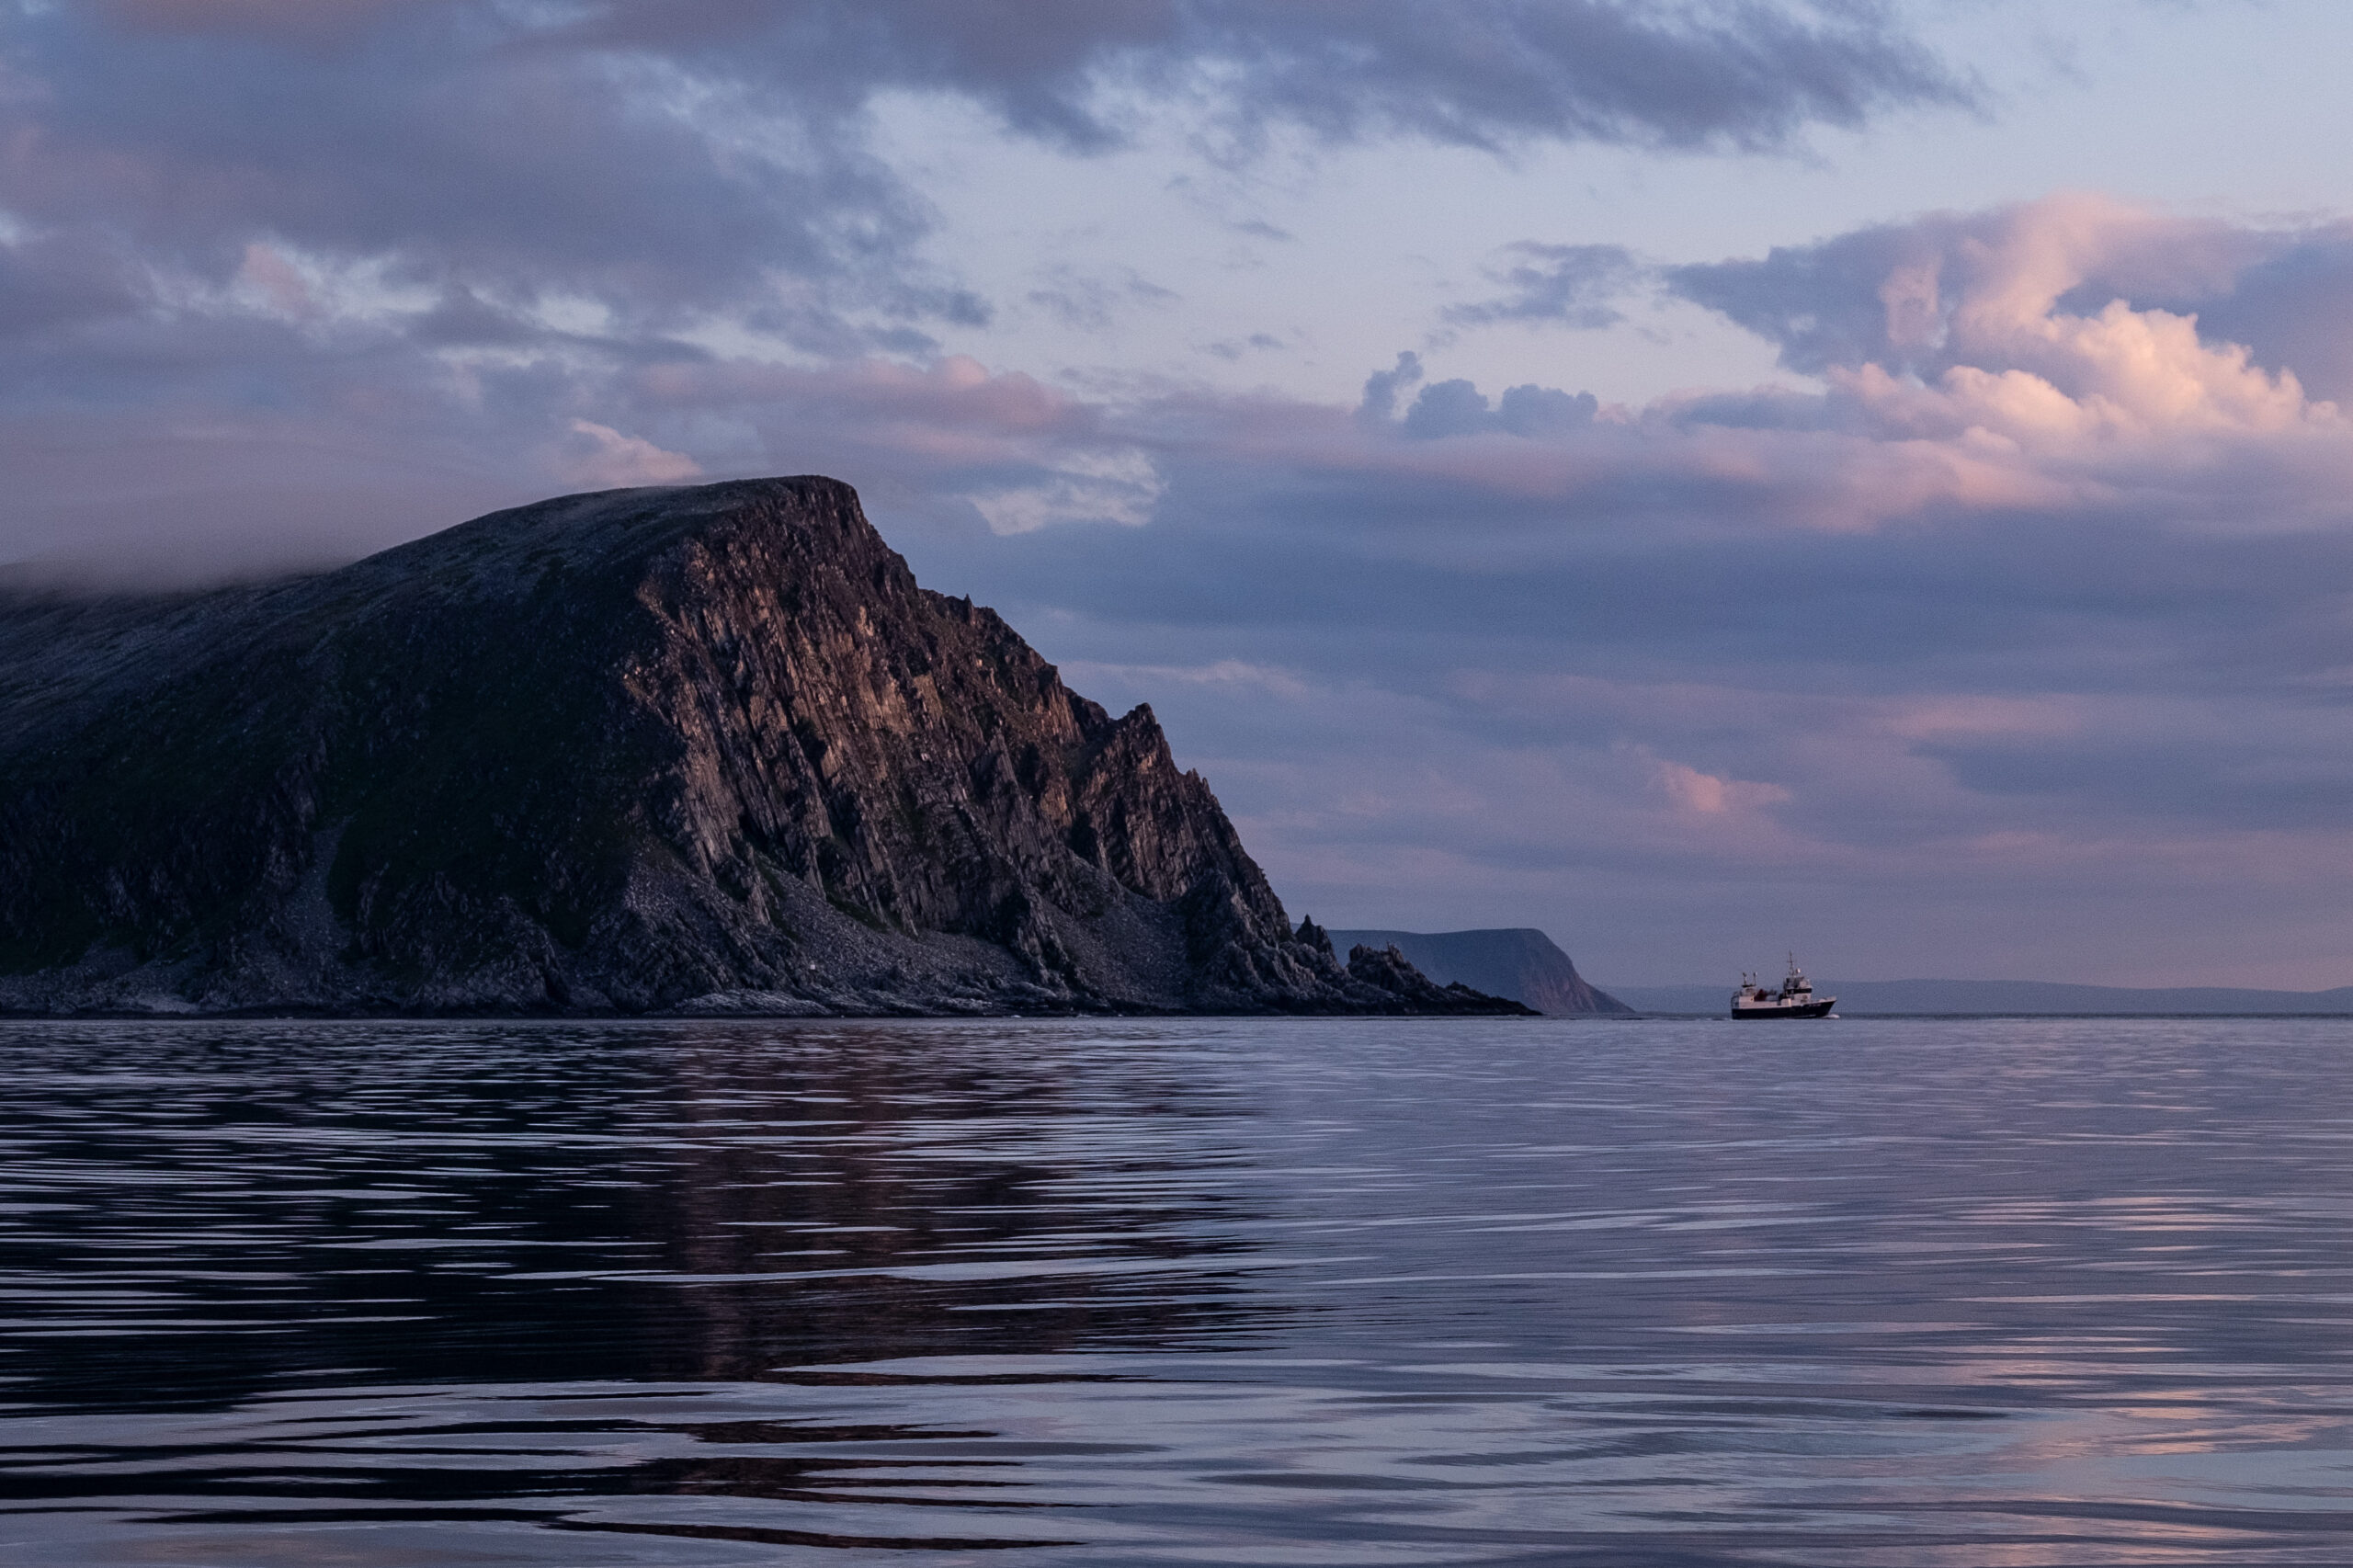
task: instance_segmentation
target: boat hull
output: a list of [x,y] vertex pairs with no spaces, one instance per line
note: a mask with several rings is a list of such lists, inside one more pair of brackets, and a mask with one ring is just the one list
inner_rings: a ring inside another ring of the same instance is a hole
[[1732,1010],[1731,1017],[1741,1019],[1771,1018],[1821,1018],[1828,1016],[1836,1000],[1833,997],[1803,1004],[1781,1005],[1777,1004],[1743,1007],[1735,1006]]

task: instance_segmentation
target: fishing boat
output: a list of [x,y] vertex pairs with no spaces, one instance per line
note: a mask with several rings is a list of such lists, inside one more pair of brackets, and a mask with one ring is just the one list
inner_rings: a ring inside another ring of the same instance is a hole
[[1796,964],[1793,954],[1790,957],[1788,972],[1777,993],[1763,986],[1755,973],[1743,973],[1741,984],[1731,1002],[1731,1016],[1735,1018],[1819,1018],[1828,1016],[1836,1000],[1835,996],[1816,998],[1807,978]]

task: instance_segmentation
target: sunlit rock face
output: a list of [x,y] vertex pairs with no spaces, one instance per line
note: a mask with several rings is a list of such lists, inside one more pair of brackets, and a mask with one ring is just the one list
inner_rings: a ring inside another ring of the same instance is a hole
[[319,577],[172,598],[0,602],[0,1006],[22,1010],[639,1011],[811,1013],[1071,1011],[1510,1011],[1517,1006],[1340,963],[1312,926],[1297,933],[1201,778],[1177,769],[1149,708],[1116,719],[1079,696],[992,610],[920,588],[839,482],[800,478],[579,495],[493,515]]

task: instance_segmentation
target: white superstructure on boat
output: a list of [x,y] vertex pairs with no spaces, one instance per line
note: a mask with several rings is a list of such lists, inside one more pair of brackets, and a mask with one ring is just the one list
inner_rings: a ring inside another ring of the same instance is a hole
[[1790,955],[1788,972],[1777,993],[1764,988],[1754,973],[1745,973],[1731,1004],[1731,1016],[1735,1018],[1784,1017],[1819,1018],[1828,1016],[1836,1000],[1835,996],[1816,998],[1810,983]]

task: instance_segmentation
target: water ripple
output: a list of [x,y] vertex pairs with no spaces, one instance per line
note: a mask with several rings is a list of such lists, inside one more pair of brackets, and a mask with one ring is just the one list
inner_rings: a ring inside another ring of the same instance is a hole
[[2343,1563],[2353,1545],[2353,1039],[2333,1020],[1894,1021],[1763,1032],[1712,1025],[1379,1021],[891,1024],[74,1024],[0,1026],[12,1091],[0,1101],[0,1561],[84,1563],[620,1563],[1944,1564]]

